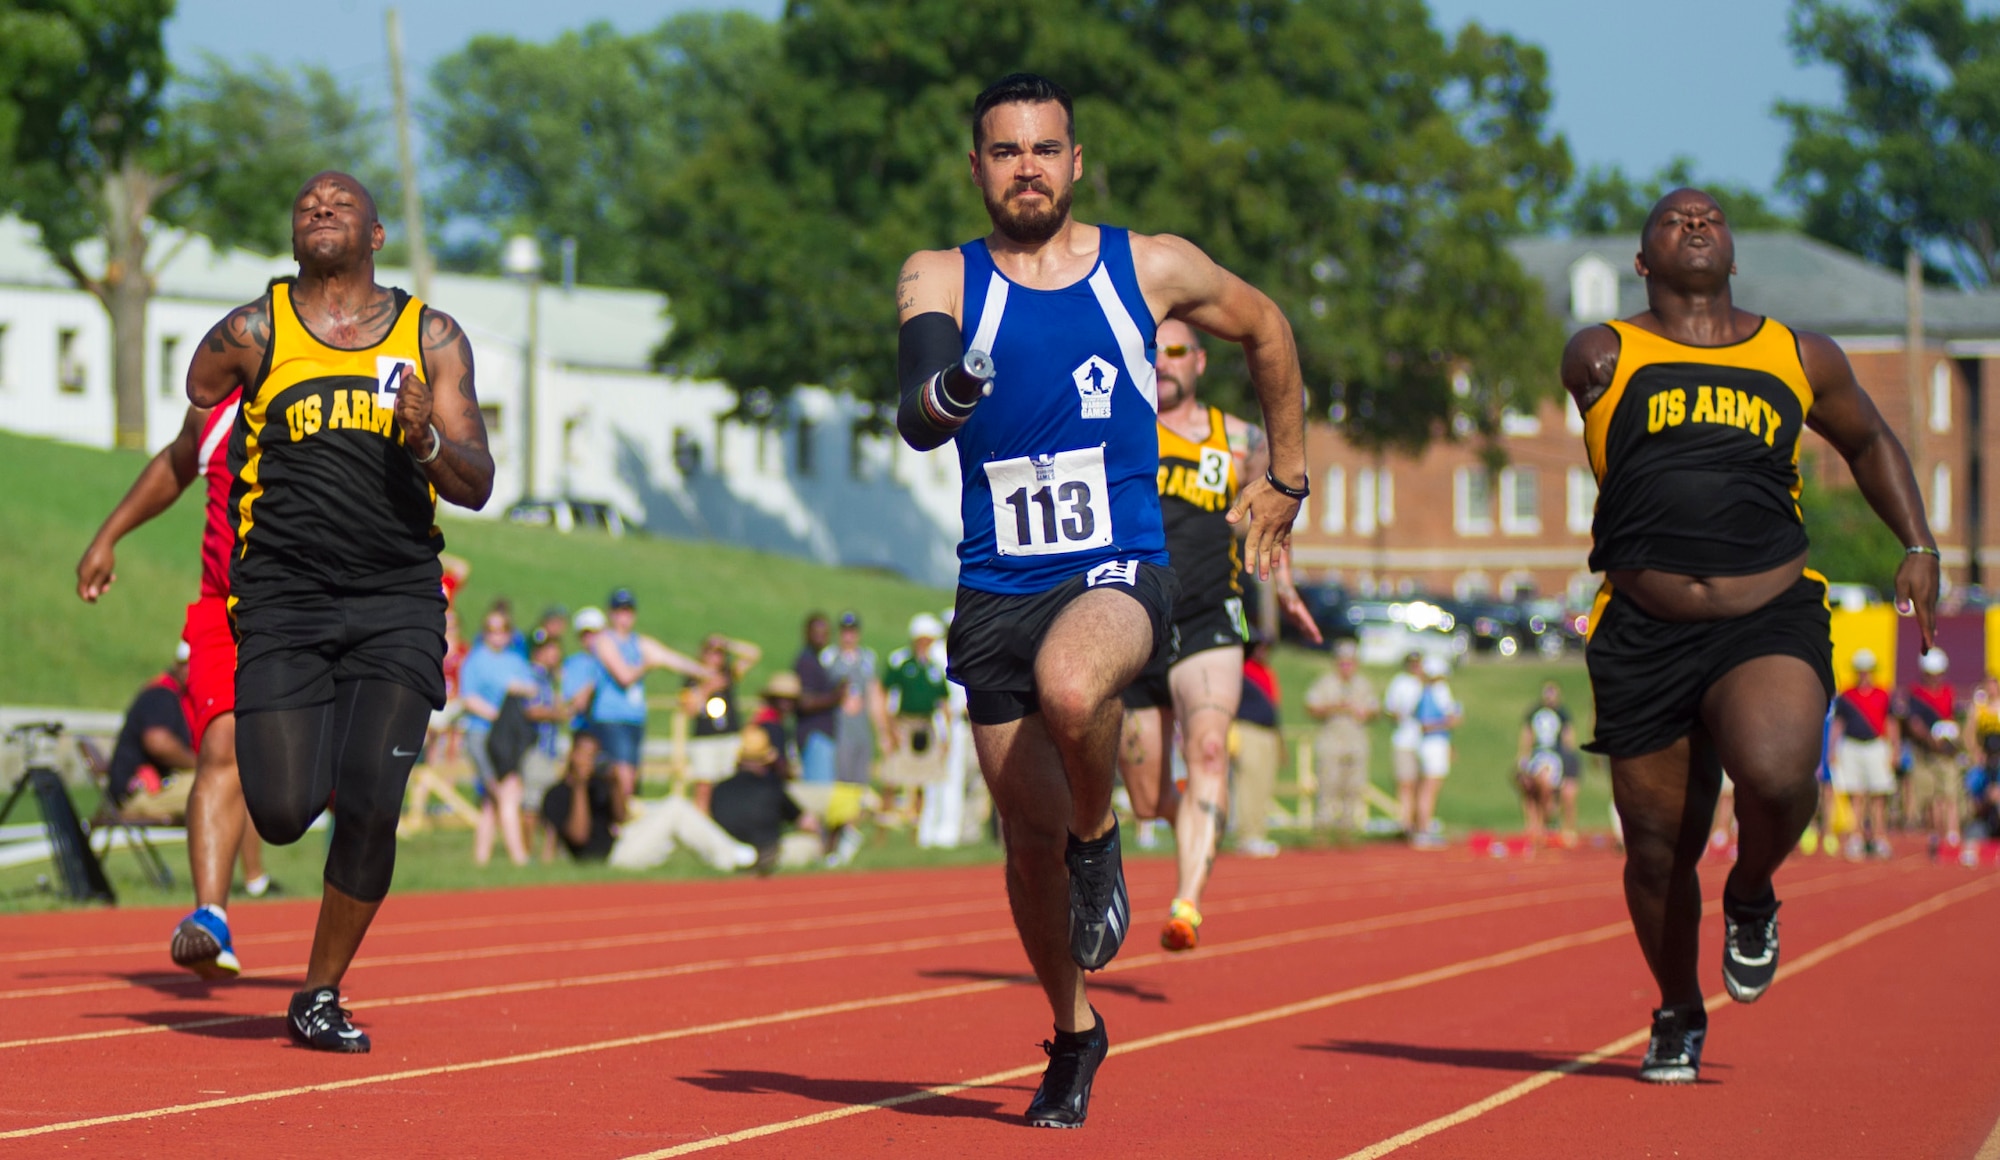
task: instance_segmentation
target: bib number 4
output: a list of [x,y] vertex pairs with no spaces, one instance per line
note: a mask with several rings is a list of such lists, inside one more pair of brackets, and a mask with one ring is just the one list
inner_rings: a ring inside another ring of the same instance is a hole
[[1059,554],[1107,546],[1113,542],[1109,498],[1101,446],[987,463],[985,468],[993,499],[996,547],[1001,556],[1019,556]]

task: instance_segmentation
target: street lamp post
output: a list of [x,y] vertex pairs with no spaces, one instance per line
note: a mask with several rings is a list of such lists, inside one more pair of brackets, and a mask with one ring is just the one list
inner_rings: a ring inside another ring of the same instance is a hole
[[524,281],[527,288],[527,326],[521,399],[522,421],[522,483],[521,500],[531,499],[536,489],[536,408],[537,366],[539,358],[539,288],[543,259],[538,240],[530,235],[517,235],[508,239],[502,257],[502,266],[506,274]]

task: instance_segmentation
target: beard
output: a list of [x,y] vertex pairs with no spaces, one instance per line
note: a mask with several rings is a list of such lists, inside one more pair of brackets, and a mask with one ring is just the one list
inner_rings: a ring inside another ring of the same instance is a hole
[[1047,199],[1046,208],[1032,208],[1021,205],[1013,195],[998,201],[986,197],[985,205],[996,230],[1011,241],[1025,246],[1048,242],[1068,218],[1073,192],[1067,187],[1058,197],[1044,182],[1036,181],[1024,187],[1040,193]]
[[1163,411],[1177,407],[1193,394],[1192,385],[1183,381],[1172,372],[1159,372],[1156,385],[1158,408]]

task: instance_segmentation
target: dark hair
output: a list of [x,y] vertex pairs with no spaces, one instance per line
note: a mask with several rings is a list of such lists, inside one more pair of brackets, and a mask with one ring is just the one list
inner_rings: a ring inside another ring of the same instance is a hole
[[1063,108],[1071,141],[1075,140],[1073,103],[1070,94],[1059,83],[1038,74],[1018,72],[1003,77],[982,91],[975,100],[972,116],[973,142],[975,152],[983,146],[983,120],[987,113],[1000,104],[1056,102]]

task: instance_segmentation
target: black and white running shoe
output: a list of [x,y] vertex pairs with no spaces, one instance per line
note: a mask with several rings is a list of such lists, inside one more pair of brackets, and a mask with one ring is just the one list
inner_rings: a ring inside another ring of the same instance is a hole
[[1077,1128],[1085,1122],[1095,1072],[1108,1053],[1108,1037],[1103,1019],[1092,1008],[1095,1026],[1090,1031],[1081,1033],[1057,1033],[1055,1039],[1041,1043],[1050,1060],[1042,1080],[1027,1110],[1026,1119],[1031,1126],[1053,1128]]
[[1722,907],[1725,920],[1723,975],[1728,993],[1736,1002],[1753,1003],[1769,988],[1775,977],[1779,955],[1777,912],[1780,904],[1774,899],[1764,908],[1745,907],[1736,903],[1725,893]]
[[1123,873],[1118,829],[1115,824],[1105,836],[1091,841],[1081,841],[1073,833],[1068,836],[1065,859],[1070,875],[1070,911],[1069,936],[1072,959],[1086,971],[1100,970],[1115,957],[1130,927],[1129,900]]
[[1688,1084],[1696,1082],[1706,1033],[1707,1013],[1699,1003],[1690,1006],[1662,1008],[1654,1011],[1650,1042],[1638,1074],[1640,1081],[1658,1084]]
[[290,1002],[287,1026],[291,1036],[296,1042],[316,1050],[347,1053],[368,1053],[371,1045],[367,1035],[351,1023],[349,1011],[340,1007],[338,990],[331,988],[317,988],[294,993]]

